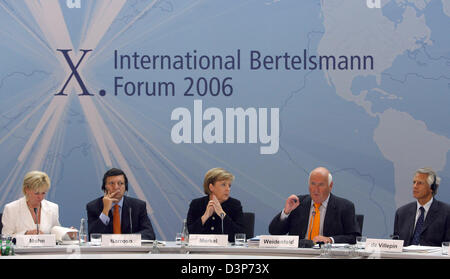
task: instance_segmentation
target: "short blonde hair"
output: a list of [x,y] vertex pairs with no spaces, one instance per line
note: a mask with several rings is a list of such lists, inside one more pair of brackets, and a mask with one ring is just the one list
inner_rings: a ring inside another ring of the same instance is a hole
[[225,180],[229,180],[232,182],[234,179],[234,175],[222,168],[215,168],[211,169],[205,174],[204,181],[203,185],[205,194],[210,195],[211,193],[210,188],[209,190],[209,185],[212,184],[214,185],[215,182]]
[[45,173],[40,171],[29,171],[25,176],[23,181],[22,190],[23,194],[26,195],[26,190],[30,189],[36,192],[41,191],[47,192],[50,188],[51,183],[50,180],[49,176]]

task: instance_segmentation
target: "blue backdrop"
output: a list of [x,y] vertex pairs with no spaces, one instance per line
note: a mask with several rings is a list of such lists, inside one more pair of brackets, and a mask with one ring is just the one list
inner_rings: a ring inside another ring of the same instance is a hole
[[47,172],[53,181],[47,199],[60,204],[60,220],[63,225],[79,227],[79,219],[86,216],[85,204],[103,194],[100,189],[103,173],[111,167],[123,168],[131,180],[129,195],[145,200],[158,238],[172,240],[181,227],[191,200],[203,195],[202,184],[204,173],[212,167],[224,167],[236,176],[231,195],[241,201],[245,211],[256,212],[255,234],[267,234],[269,222],[283,207],[289,194],[306,194],[308,173],[318,165],[327,167],[334,176],[333,192],[354,202],[357,213],[366,215],[363,234],[372,237],[386,237],[392,233],[395,209],[412,200],[412,177],[417,168],[428,166],[434,168],[442,179],[437,199],[450,203],[449,125],[450,83],[450,2],[445,0],[419,1],[386,1],[344,0],[322,1],[272,0],[187,0],[183,1],[121,0],[40,1],[2,0],[0,4],[0,177],[0,207],[20,197],[22,178],[27,171],[38,169]]

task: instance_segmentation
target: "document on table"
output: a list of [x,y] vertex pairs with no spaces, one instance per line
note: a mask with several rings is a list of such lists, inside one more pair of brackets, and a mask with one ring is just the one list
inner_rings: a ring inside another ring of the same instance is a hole
[[407,252],[426,253],[432,253],[437,252],[441,250],[441,247],[432,246],[428,246],[410,245],[412,246],[403,247],[403,252]]

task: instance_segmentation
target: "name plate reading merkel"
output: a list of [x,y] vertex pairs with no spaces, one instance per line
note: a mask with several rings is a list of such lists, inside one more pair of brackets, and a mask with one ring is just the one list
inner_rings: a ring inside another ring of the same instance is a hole
[[19,247],[52,247],[56,245],[56,239],[55,235],[51,235],[47,234],[46,235],[42,234],[43,235],[16,235],[16,246]]
[[219,235],[213,234],[190,234],[189,237],[189,246],[207,246],[220,247],[224,247],[228,246],[228,235],[224,234]]
[[365,251],[370,252],[402,252],[403,248],[404,241],[402,240],[379,239],[374,239],[368,238],[366,241],[365,247]]
[[299,236],[289,236],[285,235],[281,236],[281,235],[277,236],[273,235],[261,235],[260,238],[259,247],[262,248],[298,248]]
[[139,234],[102,234],[102,241],[101,246],[104,247],[137,247],[141,246],[141,235]]

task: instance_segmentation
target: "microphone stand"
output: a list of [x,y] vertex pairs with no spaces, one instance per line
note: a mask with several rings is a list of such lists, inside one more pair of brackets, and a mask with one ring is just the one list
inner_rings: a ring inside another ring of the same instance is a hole
[[130,225],[130,232],[132,235],[133,231],[132,216],[132,211],[131,207],[129,207],[129,211]]
[[224,213],[222,213],[220,214],[221,222],[222,234],[224,234],[223,220],[225,216]]

